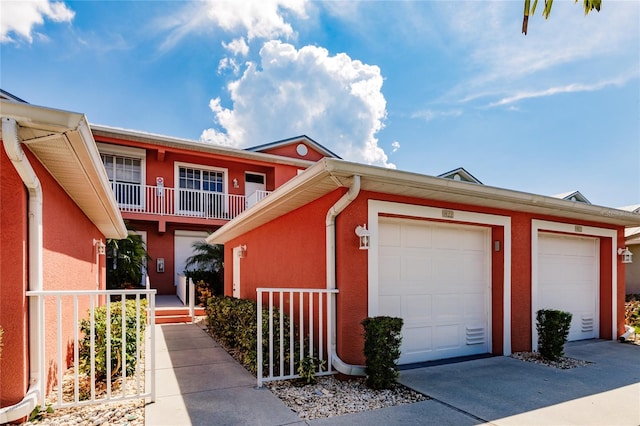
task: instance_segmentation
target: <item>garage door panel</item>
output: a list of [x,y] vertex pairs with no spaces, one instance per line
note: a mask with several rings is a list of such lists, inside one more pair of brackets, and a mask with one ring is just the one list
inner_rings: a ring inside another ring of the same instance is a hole
[[394,223],[386,223],[384,227],[379,227],[379,242],[380,248],[387,247],[399,247],[401,244],[401,229],[400,224]]
[[537,294],[538,298],[537,309],[558,309],[572,313],[572,321],[568,339],[573,340],[587,339],[597,337],[597,328],[595,323],[597,316],[599,276],[599,261],[597,240],[593,238],[579,237],[544,233],[540,233],[538,240],[538,287]]
[[379,296],[379,315],[385,316],[402,317],[402,312],[401,305],[402,301],[400,296],[384,295]]
[[419,225],[406,225],[402,227],[402,246],[406,248],[432,248],[432,229]]
[[489,233],[483,228],[386,218],[380,220],[379,233],[379,314],[399,316],[404,319],[402,353],[399,363],[418,362],[451,357],[485,353],[489,351],[488,335],[490,270]]
[[456,349],[460,347],[461,340],[460,329],[461,327],[457,324],[451,324],[447,325],[443,325],[436,327],[435,334],[436,350],[449,350]]

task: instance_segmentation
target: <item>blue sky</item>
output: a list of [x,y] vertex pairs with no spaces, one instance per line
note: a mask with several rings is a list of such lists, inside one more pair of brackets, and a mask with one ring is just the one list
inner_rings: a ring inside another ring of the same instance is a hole
[[594,204],[616,207],[640,203],[640,1],[620,1],[604,0],[601,12],[584,16],[581,2],[555,1],[549,21],[537,14],[530,19],[528,36],[521,35],[523,1],[305,1],[301,0],[213,1],[0,1],[0,88],[34,104],[85,113],[89,122],[245,148],[305,133],[345,159],[431,175],[463,167],[487,185],[547,195],[579,190]]

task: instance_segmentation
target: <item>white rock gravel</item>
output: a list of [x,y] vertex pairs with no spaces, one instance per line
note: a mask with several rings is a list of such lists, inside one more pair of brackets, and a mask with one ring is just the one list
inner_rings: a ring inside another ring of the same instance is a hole
[[592,363],[591,362],[572,358],[568,357],[561,357],[557,360],[553,361],[545,359],[537,352],[517,352],[510,355],[514,358],[519,360],[541,364],[556,368],[563,369],[570,369],[587,365]]
[[392,406],[412,403],[427,400],[426,396],[409,389],[399,384],[392,390],[372,390],[366,386],[363,379],[339,380],[333,376],[318,377],[316,383],[302,386],[295,381],[280,381],[265,383],[267,387],[302,419],[307,420],[338,416]]

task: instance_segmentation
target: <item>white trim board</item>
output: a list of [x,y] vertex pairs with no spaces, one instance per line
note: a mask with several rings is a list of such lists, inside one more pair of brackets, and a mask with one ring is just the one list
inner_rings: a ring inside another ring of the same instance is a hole
[[375,200],[368,200],[368,226],[371,233],[370,246],[368,253],[368,316],[378,315],[378,289],[379,285],[378,268],[378,238],[379,232],[378,219],[380,214],[392,214],[443,221],[443,222],[491,226],[501,226],[504,230],[504,240],[502,249],[504,257],[503,319],[503,352],[505,356],[511,354],[511,217],[440,208]]

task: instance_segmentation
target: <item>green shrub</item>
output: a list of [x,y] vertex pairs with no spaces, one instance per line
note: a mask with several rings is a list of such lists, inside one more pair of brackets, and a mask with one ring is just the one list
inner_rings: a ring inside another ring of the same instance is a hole
[[558,310],[548,309],[542,309],[536,312],[536,326],[538,334],[538,350],[541,356],[549,360],[556,360],[564,355],[564,346],[567,340],[571,323],[572,315],[571,313]]
[[640,294],[626,294],[625,313],[625,323],[635,328],[636,333],[640,333]]
[[[257,373],[257,303],[251,300],[226,297],[212,296],[208,301],[206,310],[208,331],[224,346],[228,349],[253,373]],[[274,374],[279,374],[280,354],[280,323],[281,317],[279,309],[274,308],[273,315],[273,338],[274,352],[273,356]],[[263,371],[267,373],[269,364],[269,332],[268,309],[263,309],[262,343],[263,353]],[[290,330],[290,318],[286,315],[282,315],[285,370],[289,368]],[[296,327],[294,327],[294,346],[298,344]],[[294,374],[287,371],[283,374]]]
[[297,369],[297,373],[306,384],[310,384],[315,382],[315,375],[318,370],[323,370],[326,364],[326,360],[321,360],[316,357],[307,356],[299,362]]
[[366,381],[367,385],[373,389],[388,389],[394,386],[398,376],[397,361],[401,353],[400,348],[402,339],[401,332],[404,321],[400,318],[381,316],[379,317],[367,318],[361,322],[364,328],[364,355],[366,359],[366,371],[367,377]]
[[[126,300],[125,305],[125,358],[123,361],[122,350],[122,302],[110,302],[111,354],[107,354],[107,306],[101,306],[95,309],[95,330],[91,329],[90,318],[83,319],[80,324],[80,328],[84,336],[80,342],[79,357],[79,372],[89,375],[91,371],[91,335],[95,332],[95,372],[97,380],[107,380],[107,358],[110,358],[111,374],[112,378],[122,374],[123,364],[126,365],[126,375],[133,375],[136,371],[136,300]],[[147,300],[143,298],[140,302],[140,340],[139,344],[141,347],[144,340],[144,331],[146,323]]]

